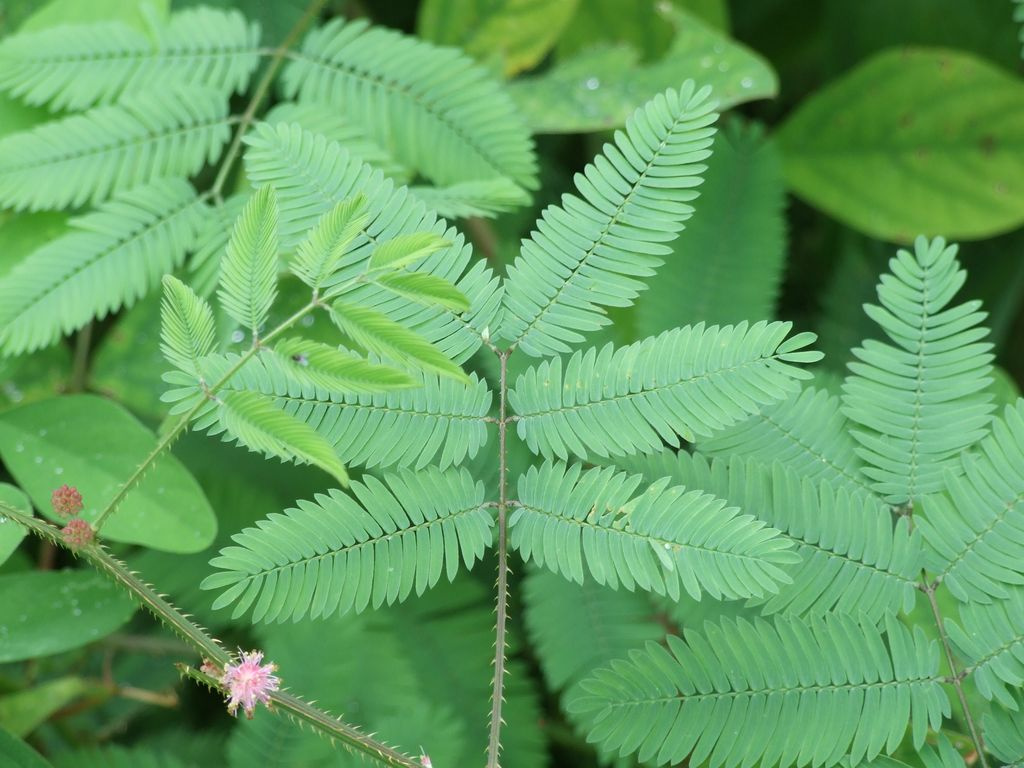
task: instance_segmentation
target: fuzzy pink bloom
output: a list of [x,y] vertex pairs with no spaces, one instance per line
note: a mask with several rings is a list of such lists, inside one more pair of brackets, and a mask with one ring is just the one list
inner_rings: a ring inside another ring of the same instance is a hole
[[261,665],[263,655],[262,651],[241,652],[241,662],[237,664],[226,664],[219,683],[228,691],[228,710],[232,715],[236,714],[239,705],[241,705],[247,717],[251,720],[256,705],[260,703],[268,704],[270,699],[269,693],[279,689],[280,679],[273,674],[277,669],[275,664]]
[[86,521],[80,518],[74,518],[67,523],[65,527],[61,530],[62,539],[71,549],[78,549],[86,546],[93,541],[94,536],[94,532],[90,524]]
[[67,518],[72,517],[80,512],[83,508],[83,500],[79,490],[66,484],[56,489],[51,493],[51,503],[55,512],[61,516]]

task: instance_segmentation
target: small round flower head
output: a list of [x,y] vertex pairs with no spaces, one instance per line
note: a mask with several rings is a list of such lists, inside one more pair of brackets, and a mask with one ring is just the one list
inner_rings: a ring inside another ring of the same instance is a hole
[[277,668],[275,664],[260,665],[264,654],[260,651],[241,652],[241,661],[237,664],[226,664],[219,683],[228,691],[228,712],[235,715],[240,704],[247,717],[251,720],[256,705],[260,703],[268,704],[270,699],[269,693],[279,689],[280,679],[273,674]]
[[83,508],[83,500],[81,495],[77,489],[66,484],[53,491],[51,495],[51,501],[54,511],[62,517],[69,518],[78,514]]
[[78,549],[86,546],[93,541],[94,536],[94,532],[90,524],[86,521],[80,518],[74,518],[67,523],[61,532],[62,538],[66,545],[73,549]]

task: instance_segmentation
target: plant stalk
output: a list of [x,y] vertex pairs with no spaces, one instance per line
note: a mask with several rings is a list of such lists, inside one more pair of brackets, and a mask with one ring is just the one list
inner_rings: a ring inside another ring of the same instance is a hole
[[288,52],[309,25],[319,14],[327,0],[312,0],[303,15],[296,23],[272,54],[266,69],[254,90],[253,95],[241,117],[231,143],[223,159],[210,191],[214,198],[219,201],[226,180],[241,148],[242,139],[253,121],[256,113],[267,94],[271,84]]
[[923,586],[922,590],[927,597],[937,626],[940,640],[945,653],[951,676],[951,683],[955,689],[962,709],[969,734],[978,755],[978,759],[982,768],[988,768],[984,744],[980,731],[977,727],[969,707],[963,689],[963,676],[958,669],[935,596],[935,586],[930,584]]
[[506,350],[498,353],[500,363],[499,402],[499,475],[498,528],[498,571],[496,587],[496,624],[494,670],[489,738],[487,750],[487,768],[500,768],[500,733],[503,722],[502,713],[504,680],[506,668],[508,589],[507,525],[506,521],[508,505],[507,490],[507,428],[509,421],[506,415],[507,407],[507,363],[510,352]]

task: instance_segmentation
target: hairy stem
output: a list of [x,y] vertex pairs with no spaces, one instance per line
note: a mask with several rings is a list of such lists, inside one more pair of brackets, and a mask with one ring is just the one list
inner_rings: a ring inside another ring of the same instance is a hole
[[500,363],[499,402],[499,485],[498,518],[498,571],[497,580],[495,652],[489,739],[487,750],[487,768],[500,768],[502,712],[507,643],[506,635],[508,599],[507,529],[506,520],[508,506],[507,489],[507,428],[509,421],[506,415],[507,405],[507,363],[510,352],[506,350],[498,353]]
[[[233,660],[217,640],[183,614],[121,562],[112,556],[97,542],[72,551],[88,561],[93,567],[109,576],[138,602],[183,639],[187,645],[199,655],[221,667]],[[341,721],[287,692],[271,692],[271,700],[280,710],[310,726],[329,738],[340,740],[351,748],[388,764],[416,768],[418,762],[360,732],[357,728]],[[47,541],[64,547],[59,529],[47,522],[25,514],[0,500],[0,513]],[[202,682],[217,687],[217,681],[202,674]]]
[[256,113],[269,91],[270,86],[290,48],[294,45],[308,26],[319,14],[327,0],[312,0],[303,15],[296,23],[272,54],[266,70],[254,89],[253,95],[241,117],[231,143],[222,161],[216,177],[210,191],[216,200],[220,200],[224,185],[241,148],[242,139],[255,118]]
[[945,629],[940,610],[935,597],[935,584],[926,584],[921,588],[928,600],[937,626],[940,640],[945,653],[951,676],[950,682],[955,688],[963,713],[968,730],[982,768],[989,768],[985,752],[984,743],[971,712],[963,690],[963,675],[958,668],[952,650],[951,644]]
[[[99,532],[103,524],[117,508],[129,492],[139,481],[144,474],[184,430],[193,418],[206,403],[206,399],[199,399],[191,409],[182,415],[163,436],[152,450],[121,486],[116,494],[106,506],[93,525],[94,529]],[[288,318],[261,340],[259,345],[252,347],[242,355],[237,362],[218,382],[206,388],[207,397],[211,397],[217,390],[225,384],[269,342],[289,328],[320,305],[315,299]]]

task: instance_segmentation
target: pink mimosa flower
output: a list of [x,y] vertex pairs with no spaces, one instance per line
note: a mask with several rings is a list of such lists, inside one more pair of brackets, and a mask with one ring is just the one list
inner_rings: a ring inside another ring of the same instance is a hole
[[268,704],[270,700],[270,692],[279,690],[280,679],[273,674],[277,669],[275,664],[260,665],[264,656],[262,651],[241,652],[241,662],[237,664],[226,664],[219,683],[228,691],[228,712],[235,715],[240,704],[248,719],[253,718],[253,712],[257,704]]

